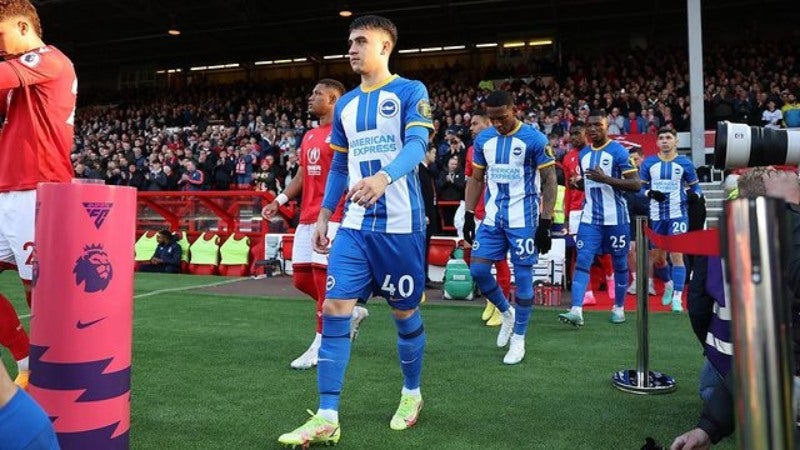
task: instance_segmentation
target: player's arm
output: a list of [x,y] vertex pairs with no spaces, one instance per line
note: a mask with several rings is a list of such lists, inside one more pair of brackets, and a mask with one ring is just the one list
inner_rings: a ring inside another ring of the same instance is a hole
[[483,193],[485,188],[485,168],[477,165],[473,162],[472,175],[467,180],[465,191],[465,210],[474,213],[476,207],[479,201],[480,197]]
[[541,183],[541,193],[542,197],[541,204],[541,218],[543,219],[552,220],[555,206],[558,188],[556,172],[554,163],[540,169]]
[[422,162],[425,156],[430,129],[422,125],[412,125],[405,130],[403,147],[396,158],[391,163],[384,167],[380,171],[389,176],[389,184],[408,174],[412,171],[417,168],[418,164]]
[[0,90],[9,89],[13,89],[22,86],[40,84],[51,80],[59,76],[63,69],[64,61],[56,56],[53,52],[46,52],[32,51],[21,56],[4,62],[0,62]]

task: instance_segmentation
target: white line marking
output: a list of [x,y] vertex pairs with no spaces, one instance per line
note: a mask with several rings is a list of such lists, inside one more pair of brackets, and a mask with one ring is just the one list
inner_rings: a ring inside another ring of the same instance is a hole
[[248,277],[243,278],[239,278],[231,280],[227,280],[220,282],[198,285],[194,285],[181,287],[162,289],[140,294],[134,295],[134,299],[144,298],[171,292],[177,292],[195,289],[199,289],[204,288],[213,287],[245,281],[251,279]]
[[[219,286],[245,281],[250,279],[248,276],[243,278],[240,278],[213,283],[172,288],[162,289],[135,295],[134,294],[134,299],[144,298],[171,292],[177,292]],[[26,319],[32,316],[29,314],[17,316],[21,320]]]

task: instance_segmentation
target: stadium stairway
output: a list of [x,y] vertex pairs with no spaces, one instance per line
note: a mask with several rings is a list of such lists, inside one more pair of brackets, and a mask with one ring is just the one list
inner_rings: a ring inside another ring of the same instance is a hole
[[724,191],[719,183],[711,182],[713,183],[701,183],[704,195],[706,199],[707,221],[707,228],[716,228],[718,224],[719,219],[723,213],[723,206],[726,196]]

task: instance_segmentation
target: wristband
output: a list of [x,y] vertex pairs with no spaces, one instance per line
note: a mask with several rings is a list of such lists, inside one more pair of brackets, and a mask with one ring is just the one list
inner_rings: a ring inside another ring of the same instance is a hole
[[283,192],[276,197],[275,202],[276,200],[280,207],[281,206],[285,205],[289,200],[288,196],[286,196]]

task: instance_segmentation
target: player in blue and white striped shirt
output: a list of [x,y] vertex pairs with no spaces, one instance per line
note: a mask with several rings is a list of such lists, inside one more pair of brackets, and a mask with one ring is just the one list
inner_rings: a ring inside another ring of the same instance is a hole
[[357,300],[369,298],[376,286],[389,303],[398,329],[398,354],[404,379],[400,404],[390,422],[391,429],[402,430],[415,425],[422,406],[420,383],[426,335],[418,308],[424,288],[425,214],[417,168],[425,155],[432,122],[427,90],[421,82],[404,79],[390,73],[388,62],[397,40],[397,29],[390,20],[377,16],[362,16],[351,22],[349,38],[350,65],[361,77],[361,86],[338,99],[335,105],[330,145],[335,151],[321,210],[313,236],[315,252],[328,253],[326,236],[329,220],[349,182],[349,192],[343,221],[330,250],[326,299],[323,306],[323,329],[318,361],[319,410],[304,425],[278,438],[283,445],[336,444],[341,434],[338,418],[338,407],[345,372],[350,356],[350,317]]
[[579,152],[580,169],[583,177],[582,181],[585,197],[581,222],[576,240],[577,258],[572,288],[572,307],[569,312],[558,315],[562,322],[581,327],[584,323],[582,312],[583,298],[589,282],[589,269],[596,255],[608,253],[612,255],[614,270],[615,305],[612,309],[611,323],[624,323],[624,299],[628,284],[628,271],[627,256],[630,239],[630,222],[626,201],[621,191],[638,191],[641,185],[637,171],[630,161],[629,152],[619,143],[607,137],[607,120],[605,110],[593,110],[587,120],[586,135],[591,143]]
[[[658,132],[657,143],[660,153],[645,159],[640,168],[640,177],[650,199],[650,217],[652,230],[663,235],[676,235],[686,233],[688,229],[688,202],[697,200],[703,195],[693,163],[685,156],[677,154],[677,133],[673,128],[663,127]],[[672,305],[673,312],[682,312],[682,293],[686,280],[686,271],[682,253],[669,253],[672,264],[672,275],[668,275],[668,267],[665,250],[653,249],[654,273],[666,282],[662,302],[663,306]]]
[[[484,295],[498,308],[503,317],[497,340],[498,348],[511,342],[503,363],[518,364],[525,356],[525,335],[533,305],[532,265],[536,262],[537,252],[548,253],[551,243],[549,235],[557,190],[553,156],[546,137],[539,131],[517,119],[512,97],[507,91],[495,91],[486,98],[486,113],[493,126],[483,131],[476,137],[474,145],[473,173],[468,182],[465,198],[466,207],[464,230],[465,241],[472,244],[471,273]],[[491,266],[495,261],[504,260],[510,248],[515,277],[517,307],[512,309],[491,273]],[[483,190],[486,181],[485,208],[486,214],[480,228],[475,232],[474,209]],[[538,186],[541,182],[542,194],[540,214]]]

